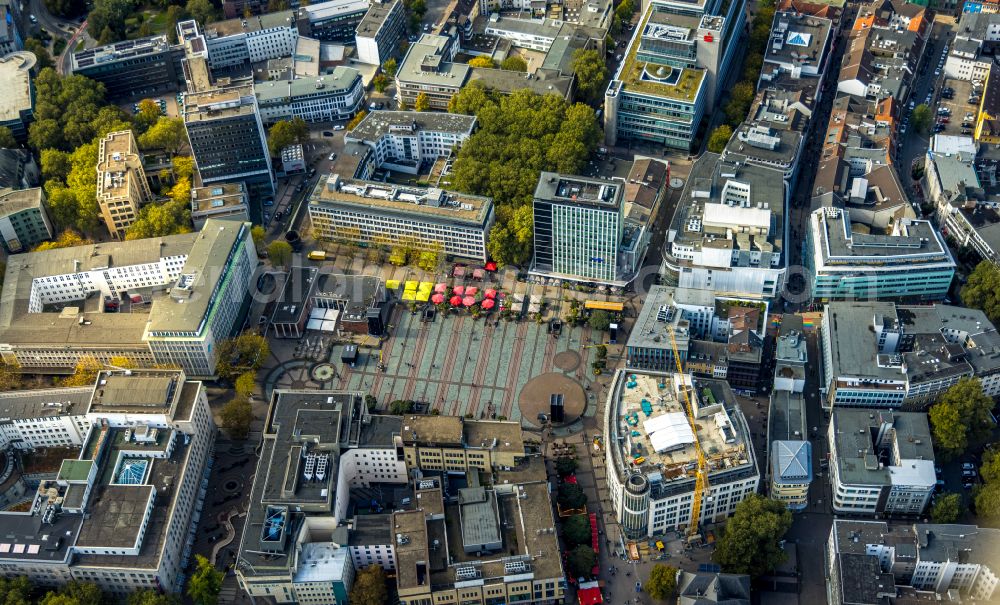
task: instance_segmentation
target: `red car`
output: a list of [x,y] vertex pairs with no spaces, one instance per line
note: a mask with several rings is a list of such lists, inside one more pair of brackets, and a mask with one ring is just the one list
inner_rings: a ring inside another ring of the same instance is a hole
[[951,120],[947,117],[941,117],[939,118],[938,118],[937,122],[941,124],[948,124]]

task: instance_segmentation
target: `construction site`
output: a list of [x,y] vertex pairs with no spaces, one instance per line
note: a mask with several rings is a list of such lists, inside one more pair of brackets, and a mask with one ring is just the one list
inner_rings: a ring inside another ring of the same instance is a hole
[[691,542],[699,539],[699,526],[725,519],[748,493],[756,491],[759,478],[748,427],[728,384],[723,380],[695,379],[688,375],[673,373],[642,373],[619,371],[612,387],[606,409],[607,461],[609,486],[616,514],[627,539],[639,539],[681,530]]

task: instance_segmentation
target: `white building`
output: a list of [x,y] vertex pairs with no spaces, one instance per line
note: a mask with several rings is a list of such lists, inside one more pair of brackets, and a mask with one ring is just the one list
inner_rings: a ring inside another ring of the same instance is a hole
[[949,51],[943,70],[946,78],[985,82],[994,60],[992,48],[1000,39],[1000,15],[981,12],[963,12],[956,28],[956,34]]
[[100,373],[93,387],[2,394],[8,414],[0,434],[8,444],[19,449],[57,447],[80,448],[77,459],[64,459],[57,473],[42,480],[28,513],[0,512],[0,524],[11,548],[0,549],[0,565],[9,573],[24,576],[41,586],[58,586],[71,580],[93,582],[107,593],[123,597],[143,588],[173,592],[181,590],[207,474],[206,464],[216,431],[201,382],[188,381],[180,370],[132,370]]
[[207,25],[204,33],[210,66],[213,70],[284,57],[293,56],[298,36],[294,11],[282,11],[282,12],[232,19]]
[[308,122],[335,121],[352,118],[362,106],[365,96],[364,86],[359,72],[351,67],[338,66],[330,74],[286,80],[278,80],[259,83],[255,85],[255,92],[262,122],[272,124],[281,120],[289,120],[298,117]]
[[858,409],[833,409],[828,434],[830,453],[830,473],[833,495],[833,510],[838,513],[878,515],[887,514],[921,515],[928,504],[936,486],[933,446],[926,414],[905,412]]
[[638,539],[688,527],[692,516],[695,478],[692,465],[697,466],[694,434],[685,413],[679,390],[681,383],[690,384],[697,429],[697,440],[708,459],[710,488],[703,494],[698,524],[724,521],[744,498],[757,491],[760,478],[747,425],[728,384],[721,380],[691,378],[686,375],[618,371],[611,386],[604,421],[604,430],[607,438],[606,461],[609,490],[615,514],[627,539]]
[[345,135],[345,142],[365,144],[372,150],[376,166],[416,175],[425,163],[452,156],[460,146],[473,133],[476,121],[475,116],[411,111],[372,111],[353,129]]
[[382,65],[389,58],[396,55],[399,50],[399,43],[405,36],[407,24],[406,15],[402,2],[398,0],[393,0],[383,3],[373,2],[356,30],[355,40],[358,61],[372,65]]
[[344,179],[334,175],[325,175],[320,178],[309,199],[308,209],[316,237],[390,247],[400,245],[485,261],[487,237],[494,220],[493,204],[490,198],[455,193],[436,188],[423,188]]
[[195,230],[201,230],[209,218],[223,218],[246,222],[250,221],[248,209],[248,198],[246,188],[241,181],[234,183],[217,183],[209,186],[192,188],[191,195],[191,215]]

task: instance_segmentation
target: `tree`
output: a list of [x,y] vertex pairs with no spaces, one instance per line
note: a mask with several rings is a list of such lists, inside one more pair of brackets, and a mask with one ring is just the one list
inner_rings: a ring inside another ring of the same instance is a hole
[[389,412],[392,415],[403,415],[411,413],[413,408],[414,402],[410,400],[395,400],[390,403]]
[[561,508],[565,510],[582,508],[586,505],[587,497],[580,486],[575,483],[564,483],[559,484],[557,502]]
[[508,219],[503,222],[498,222],[492,227],[487,245],[490,255],[499,265],[504,266],[510,264],[518,265],[527,263],[531,259],[533,232],[533,215],[531,206],[522,206],[516,209],[500,211],[502,215]]
[[389,80],[385,74],[378,74],[373,78],[372,83],[375,90],[380,94],[384,93],[389,84]]
[[345,127],[347,131],[350,131],[357,127],[357,126],[368,114],[367,110],[361,110],[347,123]]
[[282,120],[275,123],[270,129],[268,133],[268,143],[272,156],[278,157],[282,149],[295,143],[306,143],[309,139],[309,134],[308,125],[300,118],[296,117],[291,120]]
[[70,155],[66,152],[55,149],[43,149],[40,154],[41,173],[44,180],[47,181],[55,179],[65,182],[71,169]]
[[599,331],[606,331],[609,329],[611,321],[610,315],[605,310],[595,310],[589,315],[588,324],[592,329]]
[[99,109],[95,118],[90,122],[90,126],[94,134],[95,138],[102,138],[112,132],[117,132],[127,130],[134,130],[133,125],[129,120],[128,115],[118,107],[109,105]]
[[969,445],[977,445],[987,441],[994,426],[990,412],[994,404],[992,398],[984,394],[979,379],[966,377],[961,379],[944,393],[936,404],[931,407],[929,414],[935,445],[944,459],[951,459],[962,454]]
[[17,142],[10,128],[4,126],[0,126],[0,149],[8,149],[17,147]]
[[931,518],[933,523],[940,524],[948,524],[956,522],[962,514],[962,499],[960,494],[954,493],[949,493],[938,496],[931,510]]
[[665,564],[657,563],[652,568],[644,586],[646,592],[655,599],[664,600],[672,597],[676,589],[677,568]]
[[932,124],[933,116],[929,107],[925,104],[921,103],[915,107],[911,113],[911,120],[914,127],[921,133],[926,133]]
[[965,285],[961,291],[961,297],[965,306],[975,308],[984,312],[991,322],[996,323],[1000,322],[1000,272],[994,264],[985,260],[980,262],[969,276]]
[[596,555],[593,549],[590,545],[578,545],[568,552],[567,558],[567,562],[571,575],[576,578],[590,577],[596,562]]
[[138,110],[133,119],[134,124],[141,134],[147,130],[158,121],[161,116],[161,110],[158,103],[150,99],[142,99],[138,104]]
[[427,94],[422,92],[417,95],[414,105],[414,110],[420,112],[425,112],[430,110],[430,102],[429,98]]
[[1000,520],[1000,482],[994,481],[980,486],[975,493],[974,499],[976,515],[980,518],[985,519],[993,523]]
[[487,56],[476,56],[468,61],[468,66],[476,68],[495,68],[495,64],[491,57]]
[[730,99],[725,107],[728,123],[734,128],[739,126],[747,116],[755,95],[754,85],[747,81],[741,81],[731,88],[729,93]]
[[196,555],[196,570],[189,580],[186,591],[187,595],[198,605],[216,605],[218,601],[218,596],[222,586],[223,572],[218,570],[203,555]]
[[133,240],[192,232],[190,204],[191,183],[186,179],[180,179],[171,190],[171,201],[159,203],[151,203],[141,208],[135,221],[126,229],[125,240]]
[[51,13],[58,16],[69,18],[77,17],[86,11],[87,5],[86,0],[45,0],[44,4]]
[[217,18],[218,14],[216,9],[212,3],[208,0],[188,0],[186,6],[186,12],[192,16],[197,22],[203,25],[214,22]]
[[266,360],[270,353],[269,345],[265,337],[252,331],[246,331],[233,338],[222,340],[217,346],[217,358],[216,373],[222,381],[235,380],[237,376],[245,372],[258,370]]
[[[21,377],[20,368],[16,361],[9,363],[0,361],[0,392],[6,392],[18,390],[22,387],[21,382]],[[2,597],[2,592],[0,592],[0,603],[5,602]]]
[[169,43],[174,44],[178,44],[177,30],[177,24],[184,18],[183,7],[176,5],[171,5],[166,8],[164,20],[166,29],[166,33]]
[[33,587],[27,577],[22,575],[9,578],[0,578],[0,601],[5,605],[29,605],[32,603],[31,596],[33,591]]
[[564,520],[562,529],[568,546],[585,545],[591,545],[592,534],[588,515],[584,514],[579,514],[568,517]]
[[161,594],[154,590],[150,589],[145,589],[130,594],[126,600],[127,605],[180,605],[180,600],[175,594],[171,593]]
[[389,602],[388,591],[384,571],[380,565],[371,565],[357,572],[349,596],[349,602],[353,605],[382,605]]
[[253,240],[256,247],[259,248],[264,241],[266,236],[266,232],[263,226],[259,225],[254,225],[251,229],[251,235]]
[[511,56],[504,59],[500,66],[501,69],[510,71],[527,72],[528,68],[527,62],[521,57],[514,55],[516,56]]
[[104,369],[105,365],[91,355],[82,355],[78,360],[73,374],[65,378],[61,382],[61,386],[66,387],[77,387],[90,386],[94,385],[98,373]]
[[708,151],[715,153],[721,153],[725,148],[733,133],[732,128],[727,124],[721,124],[711,132],[707,145]]
[[237,392],[237,395],[225,404],[220,412],[220,418],[222,427],[228,431],[236,438],[245,438],[248,433],[253,420],[252,406],[247,397]]
[[84,238],[77,232],[71,229],[65,229],[55,240],[44,242],[35,247],[33,251],[38,252],[79,246],[93,243],[92,241]]
[[268,245],[267,249],[269,258],[271,262],[272,266],[287,266],[291,258],[293,250],[291,246],[288,242],[281,240],[275,240]]
[[245,372],[237,377],[235,384],[235,390],[237,394],[248,398],[251,397],[256,387],[256,376],[255,372]]
[[60,589],[58,592],[49,592],[40,602],[41,604],[78,605],[100,605],[104,600],[104,596],[99,587],[92,583],[87,582],[71,581]]
[[396,75],[398,68],[397,62],[395,58],[389,58],[382,66],[382,70],[386,77],[391,79]]
[[38,119],[29,126],[28,144],[33,148],[37,150],[56,148],[62,148],[64,144],[62,134],[62,130],[58,121],[54,119]]
[[727,522],[721,537],[717,542],[714,558],[728,573],[748,574],[755,578],[771,571],[785,559],[785,554],[779,544],[792,523],[792,514],[782,502],[752,493],[748,498],[738,504],[733,515]]
[[577,94],[583,99],[592,104],[603,102],[608,74],[606,63],[600,52],[594,49],[585,50],[580,49],[574,52],[571,64],[571,68],[576,77]]
[[578,466],[577,459],[570,457],[558,457],[555,462],[555,467],[557,474],[561,477],[565,477],[574,473]]
[[185,179],[192,180],[195,166],[193,156],[175,156],[171,159],[172,169],[173,173],[177,179]]
[[140,135],[137,141],[139,146],[143,149],[161,149],[171,154],[175,155],[188,146],[188,139],[184,126],[183,119],[161,116],[147,131]]

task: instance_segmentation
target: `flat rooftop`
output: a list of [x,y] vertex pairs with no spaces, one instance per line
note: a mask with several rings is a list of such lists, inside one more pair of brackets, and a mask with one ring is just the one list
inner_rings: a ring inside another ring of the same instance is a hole
[[705,70],[699,69],[670,67],[669,65],[643,61],[636,57],[645,39],[658,40],[677,40],[682,43],[692,43],[690,38],[700,22],[700,18],[666,13],[656,10],[656,6],[650,5],[642,17],[615,77],[624,84],[626,90],[654,96],[670,98],[689,103],[694,103],[705,80]]
[[246,192],[242,182],[222,183],[193,188],[191,192],[193,213],[205,212],[220,208],[245,205]]
[[184,373],[178,370],[129,370],[125,371],[103,371],[98,375],[96,387],[92,388],[93,396],[86,412],[100,414],[123,413],[130,414],[162,414],[171,419],[183,420],[189,418],[199,391],[197,382],[184,380]]
[[0,216],[8,216],[21,211],[32,208],[40,208],[42,205],[43,188],[36,187],[28,189],[0,189]]
[[78,52],[72,54],[73,71],[86,68],[93,67],[94,65],[134,58],[150,54],[165,52],[169,51],[170,45],[165,35],[161,35],[131,40],[127,40]]
[[[128,197],[131,191],[130,180],[145,177],[137,173],[141,168],[141,160],[138,155],[134,136],[131,130],[108,133],[99,143],[97,190],[98,198],[115,198]],[[132,200],[137,204],[141,200]],[[138,185],[141,191],[142,185]]]
[[15,52],[0,58],[0,103],[0,123],[21,119],[21,112],[32,110],[33,106],[31,91],[31,79],[30,70],[34,67],[36,60],[35,56],[29,52]]
[[813,224],[820,237],[816,253],[821,254],[824,265],[853,264],[871,259],[899,264],[923,263],[934,260],[955,265],[943,239],[929,221],[903,218],[895,223],[891,234],[859,233],[853,232],[851,228],[850,211],[836,208],[824,208],[813,213]]
[[[904,378],[898,367],[883,366],[879,361],[879,351],[876,334],[872,328],[874,322],[886,319],[895,322],[896,314],[894,305],[889,302],[868,301],[864,303],[832,303],[826,306],[825,312],[831,328],[829,334],[825,335],[831,352],[830,368],[835,381],[839,378],[876,378],[886,381],[891,381],[896,384],[884,384],[881,388],[896,390],[903,390],[901,382]],[[875,389],[877,383],[873,382],[864,386]]]
[[132,548],[140,538],[140,531],[150,499],[154,497],[154,487],[150,485],[109,485],[104,487],[102,496],[98,499],[93,499],[88,509],[89,518],[84,523],[77,541],[77,546],[85,549],[89,547],[118,548]]
[[[904,478],[903,485],[933,485],[936,480],[934,469],[934,452],[926,413],[840,408],[834,408],[831,418],[832,431],[835,436],[836,456],[831,464],[836,464],[841,484],[888,485],[900,483],[900,478]],[[898,451],[899,460],[892,460],[892,453],[880,455],[875,446],[875,440],[882,423],[889,423],[893,431],[893,445],[886,449]]]
[[768,417],[769,431],[769,441],[784,440],[807,440],[807,423],[804,399],[802,393],[774,390],[771,395],[770,412]]
[[183,115],[185,122],[189,124],[234,117],[251,115],[255,114],[255,90],[251,80],[240,81],[220,84],[206,89],[184,94]]
[[775,62],[802,67],[810,66],[817,69],[823,61],[828,38],[832,29],[832,21],[824,18],[788,11],[780,11],[775,13],[770,42],[767,46],[764,58],[765,62]]
[[382,212],[438,222],[455,223],[479,227],[484,226],[492,210],[493,203],[490,198],[430,188],[416,187],[350,179],[341,179],[336,175],[323,175],[319,179],[309,199],[309,204],[332,204],[357,208],[366,213]]
[[476,117],[456,114],[427,112],[377,110],[368,113],[359,124],[345,135],[345,139],[364,141],[375,141],[388,134],[398,134],[404,136],[415,135],[419,132],[440,132],[459,135],[471,133],[476,122]]
[[438,86],[457,89],[462,87],[466,81],[472,68],[466,64],[444,61],[442,54],[442,47],[448,43],[446,37],[429,34],[423,34],[417,42],[412,44],[398,67],[396,78],[402,82],[413,83],[430,86]]
[[[395,8],[399,0],[391,0],[393,1],[382,3],[373,3],[363,17],[356,30],[356,35],[374,38],[375,34],[381,29],[391,11]],[[398,10],[402,13],[401,6]]]
[[455,416],[412,415],[405,415],[403,419],[403,428],[402,439],[405,444],[410,445],[418,444],[423,445],[460,446],[463,442],[464,435],[463,428],[463,418]]
[[[747,436],[742,425],[734,424],[726,405],[734,405],[733,394],[719,381],[695,379],[693,397],[697,416],[694,433],[691,428],[675,375],[668,375],[626,372],[623,378],[613,421],[618,429],[618,435],[623,436],[621,451],[623,463],[645,473],[661,473],[664,482],[692,479],[697,467],[697,446],[708,457],[713,459],[709,464],[710,472],[753,464],[748,458]],[[694,444],[694,435],[699,445]]]
[[609,210],[620,208],[623,194],[623,183],[619,181],[570,175],[566,175],[550,172],[541,172],[534,196],[535,200],[549,201],[559,203],[587,205]]
[[521,423],[512,421],[474,420],[463,419],[464,441],[469,448],[488,448],[503,452],[524,453],[524,441]]
[[83,413],[93,392],[93,387],[69,387],[37,390],[11,391],[0,393],[0,423],[4,420],[21,420]]
[[347,91],[361,79],[360,71],[350,67],[338,66],[333,69],[332,73],[313,76],[300,77],[292,80],[284,80],[261,82],[253,86],[257,98],[262,107],[272,104],[285,105],[292,99],[314,96],[320,93],[327,94],[332,94],[336,91]]
[[295,27],[295,13],[291,9],[274,13],[235,18],[217,22],[206,25],[204,29],[206,38],[210,40],[217,37],[222,37],[244,33],[253,33],[275,27]]

